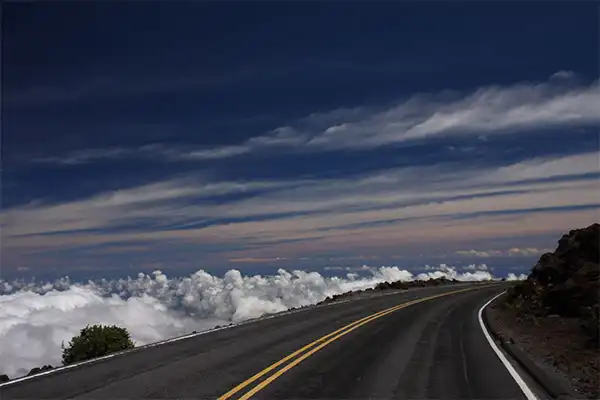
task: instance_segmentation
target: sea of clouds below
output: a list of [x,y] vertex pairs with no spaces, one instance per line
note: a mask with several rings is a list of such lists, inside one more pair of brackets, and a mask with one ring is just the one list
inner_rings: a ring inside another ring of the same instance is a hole
[[[66,343],[88,324],[114,324],[128,328],[136,345],[142,345],[232,322],[237,322],[297,307],[315,304],[329,296],[349,291],[370,288],[383,281],[397,281],[424,280],[442,277],[464,281],[478,281],[494,279],[485,265],[464,267],[468,272],[459,272],[457,268],[442,264],[434,269],[428,266],[428,271],[417,275],[397,267],[362,268],[363,275],[349,273],[342,277],[325,277],[316,272],[278,270],[277,274],[269,276],[243,276],[238,270],[230,270],[221,278],[200,270],[184,278],[170,278],[160,271],[149,274],[139,273],[137,278],[91,281],[84,283],[72,283],[68,277],[49,282],[41,282],[20,280],[8,281],[0,280],[0,372],[14,378],[25,374],[33,367],[49,364],[56,366],[60,364],[61,344]],[[513,280],[526,278],[510,273],[506,279]]]

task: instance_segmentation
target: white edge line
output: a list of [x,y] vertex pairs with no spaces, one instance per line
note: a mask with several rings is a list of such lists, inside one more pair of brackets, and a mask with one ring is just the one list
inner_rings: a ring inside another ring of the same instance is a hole
[[480,308],[478,312],[478,319],[482,330],[489,344],[501,361],[528,400],[539,400],[538,398],[504,355],[494,341],[486,327],[482,317],[483,310],[494,300],[506,292],[502,292],[491,299]]
[[[112,353],[108,355],[59,367],[32,375],[16,378],[4,383],[0,383],[0,388],[21,382],[73,368],[97,362],[118,356],[123,354],[130,353],[145,349],[190,338],[203,335],[210,333],[260,321],[278,317],[304,311],[311,309],[336,305],[358,300],[365,299],[365,297],[360,297],[353,299],[349,299],[327,303],[302,307],[265,316],[234,323],[216,328],[212,328],[202,331],[160,341],[137,347],[133,349]],[[379,297],[405,293],[412,290],[400,290],[374,296]],[[417,290],[422,288],[413,288]]]

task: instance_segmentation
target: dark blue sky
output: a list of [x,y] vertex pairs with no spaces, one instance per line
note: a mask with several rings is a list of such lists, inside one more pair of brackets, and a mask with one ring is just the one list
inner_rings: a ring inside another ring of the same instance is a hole
[[[591,190],[598,182],[598,4],[594,2],[238,2],[22,2],[2,5],[2,82],[3,274],[97,274],[158,267],[177,270],[243,268],[254,271],[280,267],[323,268],[334,258],[353,266],[358,255],[378,256],[381,263],[416,266],[429,262],[491,262],[483,250],[494,250],[497,265],[527,265],[554,244],[561,232],[598,219],[600,200]],[[530,249],[517,257],[511,248]],[[480,251],[477,256],[465,257],[467,249]]]

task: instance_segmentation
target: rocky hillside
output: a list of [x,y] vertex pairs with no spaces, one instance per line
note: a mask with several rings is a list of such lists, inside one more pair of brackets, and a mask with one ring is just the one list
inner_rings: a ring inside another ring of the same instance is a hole
[[523,317],[529,315],[540,317],[553,315],[558,316],[579,318],[582,326],[593,343],[598,343],[599,325],[600,262],[600,224],[596,223],[586,228],[573,230],[563,236],[558,242],[558,246],[554,252],[542,255],[538,262],[533,268],[527,279],[510,290],[506,299],[506,305],[516,308],[519,316]]

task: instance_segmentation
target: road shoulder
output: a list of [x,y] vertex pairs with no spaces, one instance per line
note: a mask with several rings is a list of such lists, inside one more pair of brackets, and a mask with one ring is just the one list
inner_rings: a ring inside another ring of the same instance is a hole
[[[484,308],[482,315],[485,324],[497,344],[539,385],[554,399],[565,399],[596,398],[590,385],[595,377],[590,376],[591,369],[574,369],[570,360],[566,362],[560,362],[561,358],[565,361],[565,354],[576,347],[580,349],[575,342],[565,342],[565,338],[552,337],[553,333],[557,333],[556,328],[545,331],[549,326],[536,325],[534,321],[518,322],[509,310],[505,310],[499,306],[501,300],[501,296]],[[559,342],[562,348],[558,351],[557,346]]]

